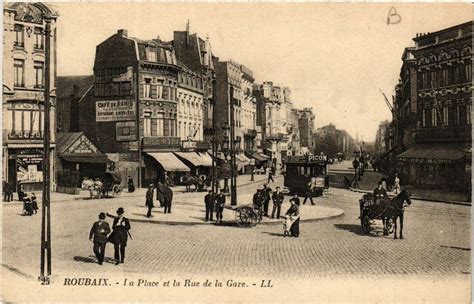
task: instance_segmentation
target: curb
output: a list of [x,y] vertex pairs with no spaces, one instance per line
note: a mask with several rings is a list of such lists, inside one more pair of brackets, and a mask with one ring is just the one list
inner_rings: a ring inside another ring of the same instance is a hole
[[[412,196],[412,199],[423,201],[433,202],[436,203],[440,203],[456,205],[471,206],[472,204],[468,202],[451,201],[439,200],[434,200],[420,197],[414,196]],[[372,193],[372,191],[359,189],[349,188],[350,191],[360,193]]]
[[[191,226],[198,225],[214,225],[214,222],[194,222],[172,221],[159,221],[148,219],[138,219],[126,218],[131,222],[146,223],[150,224],[163,225],[168,225],[172,226],[179,225]],[[300,222],[313,222],[333,219],[345,215],[344,211],[340,209],[341,213],[322,218],[317,218],[300,220]],[[277,221],[273,222],[262,222],[257,225],[264,225],[268,226],[273,225],[282,225],[282,221]],[[111,214],[107,212],[106,215],[111,218],[116,218],[116,216]],[[229,222],[234,222],[233,220]]]

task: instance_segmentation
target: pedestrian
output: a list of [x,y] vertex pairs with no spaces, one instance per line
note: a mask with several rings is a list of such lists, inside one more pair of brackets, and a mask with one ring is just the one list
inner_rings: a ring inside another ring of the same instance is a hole
[[18,195],[18,199],[19,201],[23,201],[24,195],[25,197],[25,192],[23,190],[23,185],[20,184],[18,187],[18,192],[17,190]]
[[12,188],[9,182],[4,182],[3,185],[3,196],[4,202],[10,202],[12,197]]
[[225,197],[220,188],[215,200],[216,214],[216,216],[217,220],[215,224],[222,224],[223,214],[224,207],[226,198]]
[[285,236],[288,234],[295,237],[299,237],[300,232],[299,228],[300,216],[299,210],[299,206],[297,205],[295,200],[290,200],[291,204],[291,207],[287,210],[286,215],[286,219],[284,224],[285,232]]
[[173,196],[173,192],[169,186],[170,185],[165,185],[164,194],[163,192],[164,202],[164,213],[171,213],[171,209]]
[[269,202],[271,198],[272,189],[269,186],[268,188],[268,184],[265,184],[263,189],[262,190],[263,202],[264,216],[268,217]]
[[394,192],[395,194],[399,194],[400,192],[400,178],[399,178],[397,173],[395,173],[394,182]]
[[148,189],[146,193],[146,206],[148,207],[148,211],[146,216],[149,218],[152,217],[152,210],[154,206],[153,201],[153,184],[150,184]]
[[133,193],[135,190],[134,182],[132,178],[130,177],[132,176],[128,176],[128,191],[129,193]]
[[165,185],[169,187],[170,185],[170,179],[168,173],[169,172],[165,172],[164,179]]
[[213,221],[213,217],[214,201],[215,200],[214,195],[212,189],[209,189],[204,199],[205,205],[205,213],[206,211],[205,217],[205,221]]
[[263,212],[262,207],[262,203],[263,201],[261,189],[257,189],[253,196],[252,203],[253,201],[254,208],[258,210],[258,214],[260,219],[261,219]]
[[37,199],[35,193],[32,193],[31,198],[32,210],[34,214],[37,214],[37,212],[39,208],[38,209]]
[[273,206],[271,218],[273,219],[275,215],[275,210],[276,212],[277,219],[280,219],[281,207],[282,204],[284,199],[284,196],[282,192],[280,192],[280,187],[277,186],[275,191],[272,196],[273,204]]
[[254,180],[255,169],[252,169],[251,172],[251,181],[255,181]]
[[33,214],[33,210],[31,200],[26,193],[25,195],[24,193],[23,198],[23,214],[29,216],[31,216]]
[[99,213],[99,220],[94,223],[90,231],[89,238],[94,244],[93,249],[99,265],[102,265],[104,260],[105,254],[105,250],[108,239],[107,237],[111,230],[109,224],[105,220],[106,216],[104,212]]
[[125,210],[121,207],[116,210],[117,216],[114,220],[112,228],[113,230],[112,234],[109,236],[109,240],[114,243],[114,251],[115,265],[118,265],[120,263],[124,263],[125,253],[125,249],[127,245],[128,236],[130,235],[129,231],[131,227],[128,219],[123,216]]
[[307,190],[305,196],[305,198],[303,202],[303,206],[305,204],[307,199],[310,199],[312,205],[315,205],[313,201],[313,196],[315,191],[315,187],[314,183],[310,181],[307,185]]
[[290,199],[290,202],[294,202],[297,206],[300,206],[300,200],[297,194],[294,194],[293,198]]
[[267,183],[270,183],[270,181],[274,182],[273,175],[273,167],[271,171],[270,169],[268,173],[268,178]]

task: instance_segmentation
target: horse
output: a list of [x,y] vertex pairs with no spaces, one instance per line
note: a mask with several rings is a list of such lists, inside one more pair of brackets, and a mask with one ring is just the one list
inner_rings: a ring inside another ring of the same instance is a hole
[[183,176],[182,178],[182,182],[185,184],[186,188],[186,192],[188,192],[192,191],[190,186],[194,186],[195,188],[196,189],[192,190],[196,192],[203,188],[203,183],[201,179],[199,177],[195,176]]
[[389,221],[391,220],[393,224],[394,234],[394,239],[397,239],[397,218],[400,222],[400,230],[399,235],[400,239],[404,239],[403,234],[403,226],[405,202],[409,205],[411,205],[411,192],[406,189],[399,194],[391,200],[386,207],[382,215],[384,219],[383,223],[384,225],[384,236],[386,231],[388,231],[387,226]]

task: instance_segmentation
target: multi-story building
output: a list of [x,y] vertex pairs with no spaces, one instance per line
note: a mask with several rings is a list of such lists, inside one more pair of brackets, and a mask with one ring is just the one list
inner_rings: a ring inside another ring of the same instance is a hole
[[241,108],[242,108],[241,113],[242,118],[241,121],[242,125],[241,126],[243,133],[244,144],[243,147],[246,152],[256,152],[256,145],[255,141],[257,133],[256,128],[256,99],[253,93],[253,86],[255,79],[254,79],[252,70],[251,70],[243,65],[241,65],[241,73],[242,77],[241,84],[242,99]]
[[[171,152],[180,150],[181,144],[178,129],[178,92],[179,75],[183,69],[178,65],[173,46],[158,39],[145,40],[129,37],[126,30],[120,30],[97,46],[94,67],[95,82],[93,90],[89,90],[81,100],[79,108],[80,128],[116,165],[115,170],[120,172],[123,176],[130,176],[136,180],[140,171],[142,184],[156,181],[156,179],[163,179],[166,172],[172,180],[177,181],[182,173],[191,171]],[[186,77],[194,75],[183,73]],[[194,85],[193,90],[200,86]]]
[[390,142],[387,141],[389,134],[389,130],[390,122],[387,120],[380,122],[377,131],[375,141],[375,148],[378,153],[384,153],[389,151],[390,149]]
[[300,143],[302,150],[309,151],[313,152],[314,146],[315,148],[313,137],[314,130],[315,116],[312,109],[307,107],[300,110],[298,110],[298,123],[300,138]]
[[421,187],[443,188],[453,190],[465,190],[470,187],[471,145],[472,77],[472,21],[432,33],[418,35],[414,38],[415,46],[413,52],[416,62],[416,74],[417,90],[416,113],[417,120],[414,132],[414,145],[404,152],[398,155],[403,180]]
[[[55,131],[55,84],[57,55],[56,20],[59,14],[48,5],[41,3],[4,3],[3,20],[3,103],[3,171],[4,181],[8,181],[16,190],[21,183],[24,190],[28,191],[41,189],[43,178],[42,174],[44,123],[45,38],[46,17],[51,20],[50,69],[50,96],[51,100],[50,115],[51,144],[50,159],[54,158],[56,144]],[[51,188],[55,190],[55,182],[54,175],[51,175]],[[53,161],[49,171],[54,172]]]
[[178,133],[180,138],[188,144],[195,143],[196,147],[202,150],[210,149],[210,144],[213,130],[212,121],[213,104],[212,103],[212,82],[215,78],[213,56],[209,38],[203,39],[199,37],[196,33],[190,35],[189,22],[185,31],[174,31],[173,39],[170,43],[174,48],[178,63],[182,69],[178,76]]

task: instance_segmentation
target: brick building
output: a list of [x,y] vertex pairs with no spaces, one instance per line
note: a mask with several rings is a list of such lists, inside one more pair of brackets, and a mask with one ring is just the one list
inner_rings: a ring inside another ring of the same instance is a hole
[[[56,20],[59,14],[49,6],[42,3],[4,3],[3,16],[3,102],[3,131],[3,171],[4,181],[8,181],[15,191],[20,183],[25,191],[38,190],[42,188],[43,172],[44,93],[45,53],[45,17],[51,16],[51,52],[50,63],[51,105],[50,109],[51,135],[51,146],[50,159],[54,158],[56,145],[55,128],[55,98],[57,50]],[[51,189],[55,190],[55,177],[51,175]],[[52,161],[50,171],[54,173],[54,165]]]
[[432,33],[418,35],[414,38],[415,44],[413,52],[416,63],[416,76],[417,92],[416,101],[409,107],[412,112],[416,109],[416,127],[410,130],[410,125],[407,131],[413,133],[414,144],[408,149],[397,156],[403,179],[408,183],[415,184],[419,187],[456,190],[465,190],[470,188],[471,164],[471,138],[472,84],[472,21]]

